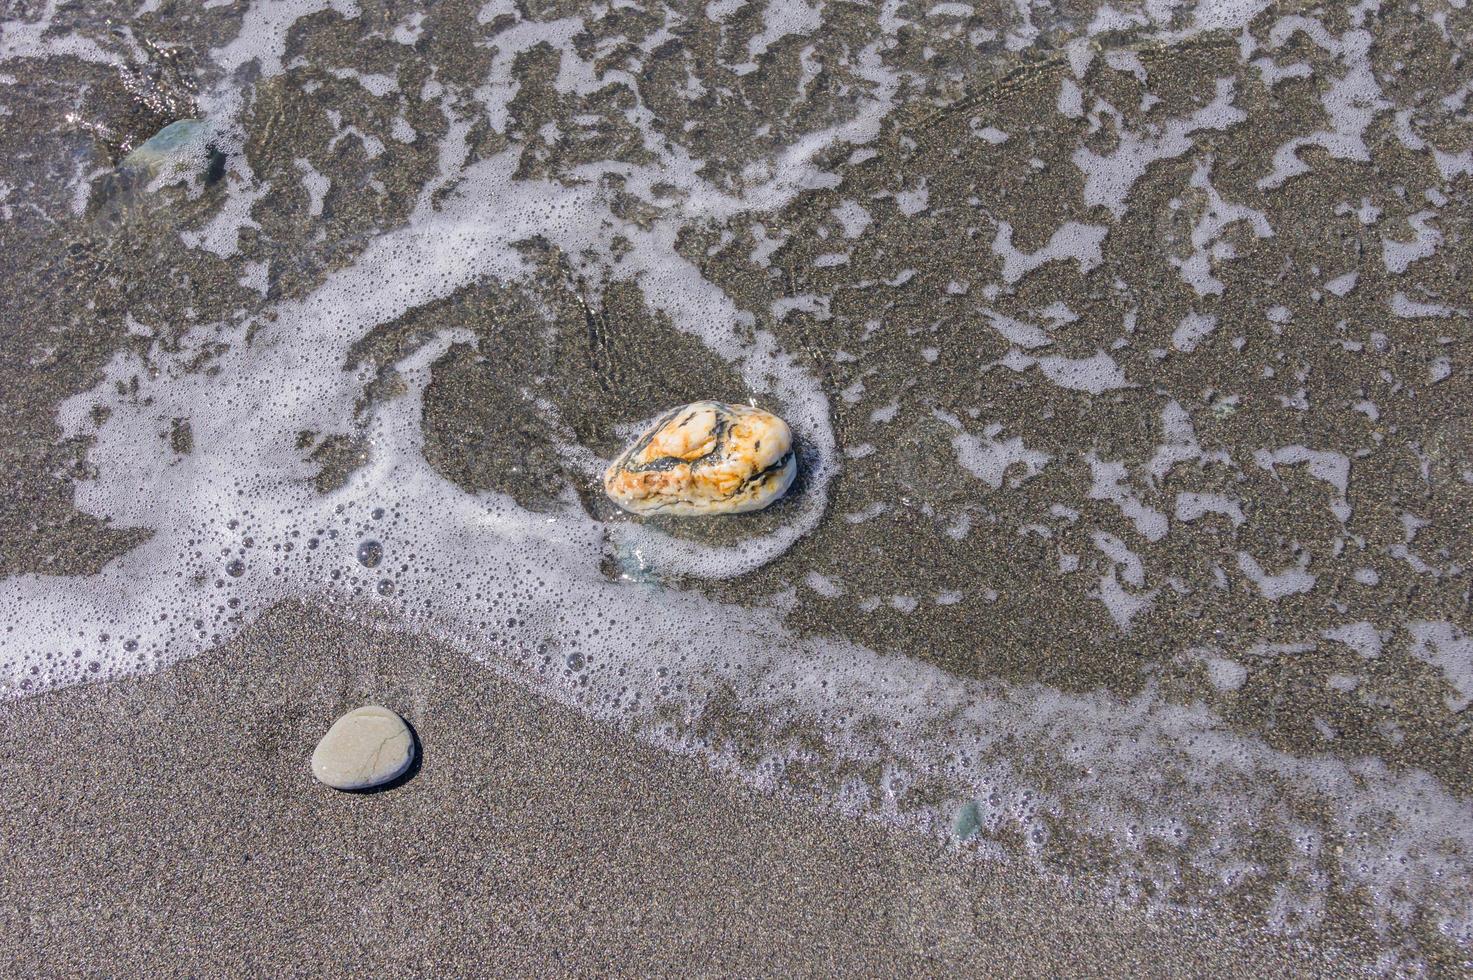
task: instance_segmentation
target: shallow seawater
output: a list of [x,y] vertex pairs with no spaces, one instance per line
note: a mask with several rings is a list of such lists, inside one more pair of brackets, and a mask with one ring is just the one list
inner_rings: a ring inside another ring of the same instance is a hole
[[[1473,15],[1464,4],[1296,6],[1252,2],[1034,5],[803,2],[386,4],[258,0],[177,14],[57,3],[5,22],[0,39],[0,241],[5,257],[2,377],[16,492],[0,511],[0,685],[9,698],[159,668],[219,643],[278,599],[302,597],[452,641],[489,668],[756,785],[948,839],[963,860],[1021,852],[1151,906],[1241,913],[1289,935],[1374,941],[1388,970],[1465,965],[1473,942],[1470,556],[1473,552],[1473,279],[1473,88],[1466,80]],[[763,406],[791,423],[802,470],[788,497],[761,513],[708,521],[632,518],[602,497],[599,474],[630,437],[665,408],[705,398]],[[210,127],[168,179],[120,184],[119,161],[161,129],[198,117]]]

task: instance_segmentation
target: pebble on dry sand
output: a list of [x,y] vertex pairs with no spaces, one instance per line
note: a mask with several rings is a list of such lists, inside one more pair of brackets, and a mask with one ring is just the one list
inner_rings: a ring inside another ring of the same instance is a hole
[[368,705],[348,712],[335,721],[314,750],[311,760],[312,775],[327,785],[342,790],[355,790],[371,788],[391,781],[404,773],[412,763],[415,751],[414,739],[406,723],[394,712],[378,705]]

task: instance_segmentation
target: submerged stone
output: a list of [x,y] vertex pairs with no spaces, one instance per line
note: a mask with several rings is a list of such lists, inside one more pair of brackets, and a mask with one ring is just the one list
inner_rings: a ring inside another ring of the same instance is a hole
[[195,198],[203,188],[216,184],[224,174],[226,157],[214,143],[216,131],[208,122],[195,119],[185,119],[169,124],[122,159],[114,170],[104,176],[93,197],[93,218],[103,229],[167,213],[170,207]]
[[797,467],[790,428],[782,419],[762,409],[703,400],[668,411],[643,432],[609,467],[603,480],[606,493],[621,509],[643,515],[702,516],[748,512],[764,508],[784,494],[795,478]]
[[207,145],[211,133],[206,123],[196,119],[183,119],[169,124],[126,156],[120,164],[123,169],[155,176],[169,169],[187,169],[204,170],[213,156]]
[[980,834],[982,827],[982,821],[980,811],[976,801],[969,801],[958,808],[954,816],[952,829],[953,837],[957,842],[962,843],[972,840]]
[[314,750],[311,760],[312,775],[327,785],[340,790],[368,789],[391,781],[404,773],[412,763],[415,752],[414,739],[406,723],[394,712],[381,706],[369,705],[348,712],[335,721]]

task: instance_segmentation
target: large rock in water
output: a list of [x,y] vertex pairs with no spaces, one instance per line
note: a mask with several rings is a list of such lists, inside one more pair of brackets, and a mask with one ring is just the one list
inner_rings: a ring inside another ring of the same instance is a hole
[[605,491],[624,510],[645,515],[704,516],[760,510],[781,496],[794,480],[797,468],[790,428],[780,417],[756,408],[705,400],[667,411],[648,428],[609,466],[604,478]]
[[404,773],[412,763],[415,751],[414,739],[406,723],[394,712],[381,706],[369,705],[348,712],[335,721],[318,744],[311,758],[312,772],[319,781],[339,790],[358,790],[371,788],[391,781]]

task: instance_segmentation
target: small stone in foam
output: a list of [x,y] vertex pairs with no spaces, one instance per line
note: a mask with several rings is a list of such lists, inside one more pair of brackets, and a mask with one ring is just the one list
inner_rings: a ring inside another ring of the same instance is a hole
[[638,514],[686,516],[700,516],[746,512],[764,508],[784,494],[797,472],[790,428],[780,417],[756,408],[704,400],[665,412],[610,465],[603,480],[608,496],[624,510]]

